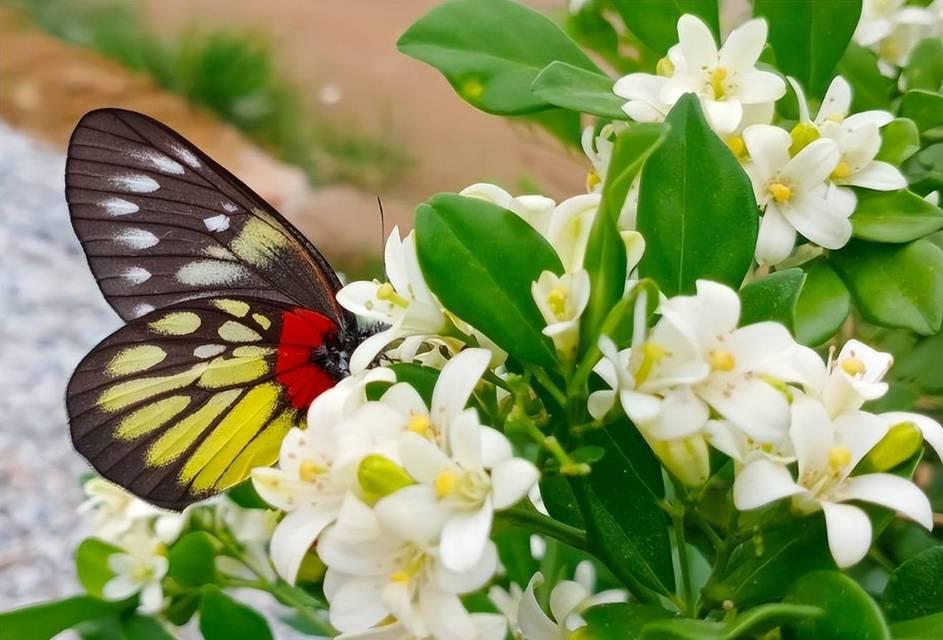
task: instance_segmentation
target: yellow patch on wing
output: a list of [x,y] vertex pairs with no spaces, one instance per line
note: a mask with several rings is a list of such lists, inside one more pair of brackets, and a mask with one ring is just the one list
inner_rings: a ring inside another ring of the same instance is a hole
[[237,342],[239,343],[261,341],[262,336],[254,330],[247,326],[235,321],[228,320],[219,327],[218,332],[220,337],[229,342]]
[[215,299],[211,303],[219,309],[234,316],[242,318],[246,316],[250,309],[250,305],[244,301],[228,299]]
[[204,405],[175,424],[156,440],[149,448],[146,454],[146,463],[150,466],[161,466],[171,463],[181,456],[193,443],[238,397],[242,393],[243,389],[233,389],[226,391],[220,392],[210,397]]
[[144,344],[122,349],[114,356],[106,368],[106,372],[113,377],[123,376],[144,371],[163,361],[167,356],[166,351],[155,345]]
[[[290,243],[289,237],[276,221],[264,221],[257,218],[249,218],[231,244],[231,249],[238,257],[252,265],[267,265],[276,259],[279,251]],[[257,216],[271,219],[262,210],[257,209],[252,212]]]
[[241,481],[248,476],[252,468],[271,466],[278,458],[282,441],[289,431],[295,424],[297,413],[294,409],[286,409],[277,417],[251,442],[237,456],[216,483],[219,488],[228,487]]
[[270,419],[276,407],[280,392],[279,386],[274,383],[267,383],[253,388],[238,402],[203,441],[183,467],[179,477],[183,484],[191,484],[194,491],[198,493],[205,492],[211,489],[236,455],[254,438]]
[[182,388],[191,384],[199,378],[207,368],[208,363],[199,363],[188,369],[172,375],[144,377],[117,383],[105,389],[99,398],[98,405],[103,411],[112,413],[165,392]]
[[268,330],[272,323],[270,319],[263,315],[258,313],[253,313],[252,317],[258,325],[262,327],[264,330]]
[[200,316],[192,312],[172,312],[155,321],[149,323],[149,327],[156,333],[167,336],[179,336],[188,335],[196,331],[201,326],[201,321]]
[[233,386],[247,383],[257,379],[269,371],[269,364],[263,357],[255,356],[248,357],[218,358],[212,360],[206,370],[200,378],[199,385],[205,388],[217,388]]
[[154,402],[136,410],[121,420],[115,432],[116,437],[126,441],[136,439],[159,428],[171,420],[185,409],[191,403],[191,398],[186,395],[176,395]]

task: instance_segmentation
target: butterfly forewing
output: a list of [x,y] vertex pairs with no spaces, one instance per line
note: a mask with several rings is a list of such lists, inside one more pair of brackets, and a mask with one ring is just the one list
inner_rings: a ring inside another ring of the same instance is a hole
[[212,296],[240,295],[296,305],[321,312],[343,328],[353,323],[333,297],[340,285],[333,270],[315,248],[262,198],[173,130],[142,114],[114,109],[95,110],[82,118],[71,138],[66,171],[67,197],[74,227],[104,296],[124,319],[131,319],[184,300]]
[[316,352],[335,339],[338,327],[331,319],[319,313],[273,301],[238,297],[196,299],[159,309],[134,320],[100,343],[80,364],[69,383],[67,401],[74,445],[103,476],[158,506],[178,509],[242,481],[253,467],[270,465],[276,460],[282,438],[292,426],[303,426],[305,411],[312,398],[336,382],[317,362]]

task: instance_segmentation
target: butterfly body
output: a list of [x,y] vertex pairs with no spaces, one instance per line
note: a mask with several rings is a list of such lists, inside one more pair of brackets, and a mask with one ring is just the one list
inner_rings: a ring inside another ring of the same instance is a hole
[[78,366],[68,385],[67,404],[74,447],[105,477],[158,506],[177,509],[221,491],[245,479],[253,467],[273,464],[284,436],[292,427],[302,427],[311,401],[348,374],[347,358],[364,336],[356,321],[334,298],[341,284],[327,262],[297,230],[243,183],[172,130],[141,114],[108,108],[85,115],[70,142],[66,180],[72,222],[104,297],[128,323],[96,346]]

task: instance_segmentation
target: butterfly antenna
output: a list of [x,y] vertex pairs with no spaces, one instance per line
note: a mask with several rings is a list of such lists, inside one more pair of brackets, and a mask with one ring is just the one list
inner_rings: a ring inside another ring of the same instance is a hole
[[382,256],[384,252],[384,248],[386,236],[385,227],[385,219],[383,207],[381,199],[378,193],[377,195],[377,200],[380,218],[381,220],[381,227],[380,250],[380,255]]

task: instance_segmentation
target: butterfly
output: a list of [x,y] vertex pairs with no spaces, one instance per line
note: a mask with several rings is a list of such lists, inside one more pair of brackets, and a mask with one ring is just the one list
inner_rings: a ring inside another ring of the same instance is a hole
[[127,324],[95,346],[77,367],[68,384],[66,399],[73,445],[101,475],[156,506],[178,510],[245,480],[253,467],[273,464],[284,436],[292,427],[304,427],[306,410],[314,398],[348,374],[348,357],[367,332],[335,299],[341,284],[333,268],[308,240],[260,196],[176,132],[146,115],[117,109],[92,110],[80,120],[70,140],[66,170],[66,193],[71,221],[103,296]]

